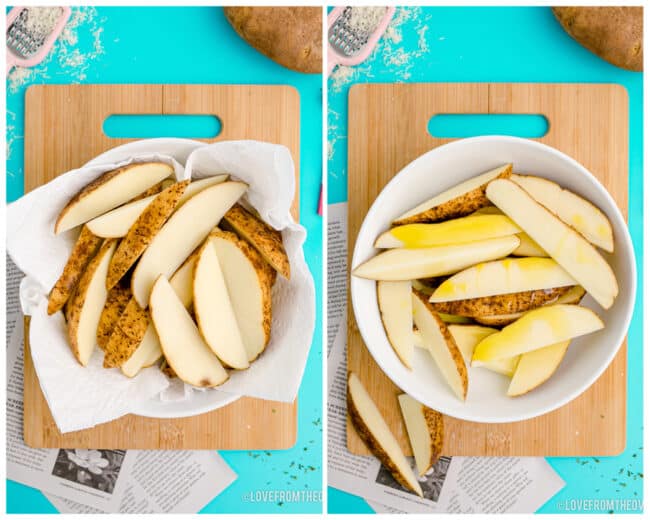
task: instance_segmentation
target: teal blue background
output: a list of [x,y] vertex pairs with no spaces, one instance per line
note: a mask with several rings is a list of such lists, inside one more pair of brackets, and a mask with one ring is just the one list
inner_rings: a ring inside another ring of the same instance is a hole
[[[238,475],[238,480],[203,509],[203,513],[318,513],[323,509],[320,503],[253,503],[242,500],[243,495],[256,490],[322,490],[322,441],[321,406],[322,400],[321,341],[322,317],[320,309],[322,283],[321,218],[316,213],[322,169],[322,87],[320,75],[305,75],[287,70],[257,52],[240,39],[227,23],[220,8],[204,7],[200,8],[96,8],[83,8],[91,17],[79,27],[79,49],[90,53],[94,44],[93,32],[103,26],[100,36],[104,51],[86,63],[83,71],[72,69],[53,55],[28,84],[51,83],[211,83],[288,84],[297,88],[301,98],[301,161],[300,220],[308,231],[305,254],[316,284],[318,310],[314,338],[299,395],[297,444],[291,450],[266,452],[237,451],[220,453]],[[23,118],[25,85],[16,92],[7,94],[7,140],[12,142],[11,153],[7,160],[7,201],[13,201],[23,193]],[[9,513],[35,513],[56,512],[51,504],[36,490],[7,481],[7,509]]]
[[[347,93],[352,82],[392,82],[406,80],[416,82],[571,82],[619,83],[627,89],[629,97],[629,227],[636,251],[638,279],[637,302],[628,338],[627,448],[621,456],[589,458],[548,458],[550,464],[566,482],[566,487],[539,509],[538,513],[562,513],[560,502],[569,499],[643,499],[642,309],[643,193],[643,75],[616,68],[587,51],[569,37],[555,20],[549,8],[452,8],[407,8],[410,12],[401,28],[403,41],[392,48],[402,47],[414,57],[411,68],[398,67],[386,59],[386,41],[382,43],[370,60],[361,65],[356,77],[337,92],[333,91],[333,81],[328,82],[328,117],[330,153],[328,164],[328,191],[330,204],[347,200],[346,152],[347,140]],[[350,512],[371,513],[370,507],[360,498],[329,488],[328,495],[328,511],[336,513]],[[478,121],[469,121],[466,136],[487,133]],[[424,36],[429,52],[418,52],[420,34]]]

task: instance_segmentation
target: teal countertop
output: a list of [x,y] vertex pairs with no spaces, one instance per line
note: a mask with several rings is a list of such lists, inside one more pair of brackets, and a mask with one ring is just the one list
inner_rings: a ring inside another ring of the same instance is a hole
[[[627,89],[629,97],[629,227],[636,251],[639,292],[628,338],[627,444],[624,453],[617,457],[581,458],[548,458],[549,463],[566,482],[566,486],[540,509],[538,513],[563,513],[569,499],[643,499],[643,362],[642,314],[643,216],[643,75],[614,67],[586,50],[569,37],[555,20],[550,9],[543,7],[474,8],[470,7],[426,8],[397,8],[395,30],[390,39],[384,38],[373,55],[349,76],[329,78],[328,87],[328,186],[329,204],[347,200],[347,97],[350,85],[361,82],[555,82],[619,83]],[[350,512],[371,513],[372,509],[360,498],[329,487],[328,496],[328,511],[337,513]],[[520,128],[501,129],[501,133],[518,135]],[[473,135],[471,129],[465,128],[462,135]]]
[[[245,501],[241,498],[255,490],[322,490],[322,404],[321,342],[322,316],[320,307],[322,283],[322,219],[316,213],[322,169],[322,87],[320,75],[304,75],[285,69],[257,52],[240,39],[225,20],[220,7],[164,8],[86,7],[73,9],[73,31],[78,37],[77,45],[59,41],[45,63],[37,67],[32,75],[17,82],[10,79],[7,84],[7,201],[13,201],[23,194],[23,118],[25,89],[31,84],[104,83],[201,83],[288,84],[297,88],[301,96],[300,221],[308,232],[305,254],[316,284],[318,309],[315,332],[306,369],[299,393],[297,444],[290,450],[265,452],[242,451],[220,452],[239,477],[235,482],[203,509],[204,513],[319,513],[323,507],[319,502],[303,503],[279,502],[265,503]],[[52,505],[36,490],[7,481],[7,512],[12,513],[45,513],[56,512]]]

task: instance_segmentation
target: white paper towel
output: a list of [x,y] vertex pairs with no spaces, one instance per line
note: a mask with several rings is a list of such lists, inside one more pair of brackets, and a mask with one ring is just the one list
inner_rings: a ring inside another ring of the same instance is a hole
[[[58,427],[65,433],[109,421],[142,407],[143,403],[162,394],[175,394],[172,399],[179,400],[178,392],[169,387],[169,380],[155,368],[143,370],[136,378],[128,379],[117,369],[102,369],[103,354],[98,348],[87,367],[81,367],[72,355],[66,338],[62,313],[46,316],[47,295],[63,269],[78,233],[78,229],[54,236],[53,228],[56,218],[69,199],[84,186],[104,172],[134,161],[160,160],[174,165],[177,179],[198,178],[225,173],[250,184],[244,201],[253,206],[268,223],[281,231],[291,266],[291,281],[278,276],[273,292],[273,317],[270,342],[264,354],[246,371],[232,371],[230,379],[222,387],[207,392],[225,392],[287,402],[295,399],[307,358],[315,321],[315,293],[313,281],[304,259],[302,248],[306,235],[304,228],[293,221],[289,212],[295,186],[293,165],[289,151],[285,147],[252,141],[234,141],[201,146],[191,153],[184,168],[171,157],[158,154],[139,155],[126,161],[77,169],[60,176],[8,206],[8,254],[28,277],[22,286],[30,290],[21,291],[21,302],[26,312],[31,310],[30,343],[35,367],[42,388]],[[183,394],[189,400],[197,393],[186,388]]]

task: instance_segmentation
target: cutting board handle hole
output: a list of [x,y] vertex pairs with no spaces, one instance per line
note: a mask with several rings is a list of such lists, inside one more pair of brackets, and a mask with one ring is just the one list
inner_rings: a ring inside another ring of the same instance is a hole
[[157,138],[161,137],[180,138],[190,138],[209,139],[217,137],[221,133],[222,124],[218,116],[201,114],[114,114],[107,117],[102,124],[102,129],[105,135],[110,138]]
[[527,138],[540,138],[547,134],[549,127],[548,119],[540,114],[466,114],[447,113],[443,114],[437,114],[428,121],[428,131],[434,138],[463,138],[487,135],[504,135]]

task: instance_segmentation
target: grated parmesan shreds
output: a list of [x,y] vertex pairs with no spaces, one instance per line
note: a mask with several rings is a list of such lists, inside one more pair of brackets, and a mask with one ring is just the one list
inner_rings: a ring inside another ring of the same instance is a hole
[[358,34],[372,34],[378,26],[386,13],[386,7],[351,7],[348,22],[349,28]]
[[63,10],[59,7],[25,7],[26,15],[24,25],[26,32],[38,38],[45,38],[50,35],[61,16]]

